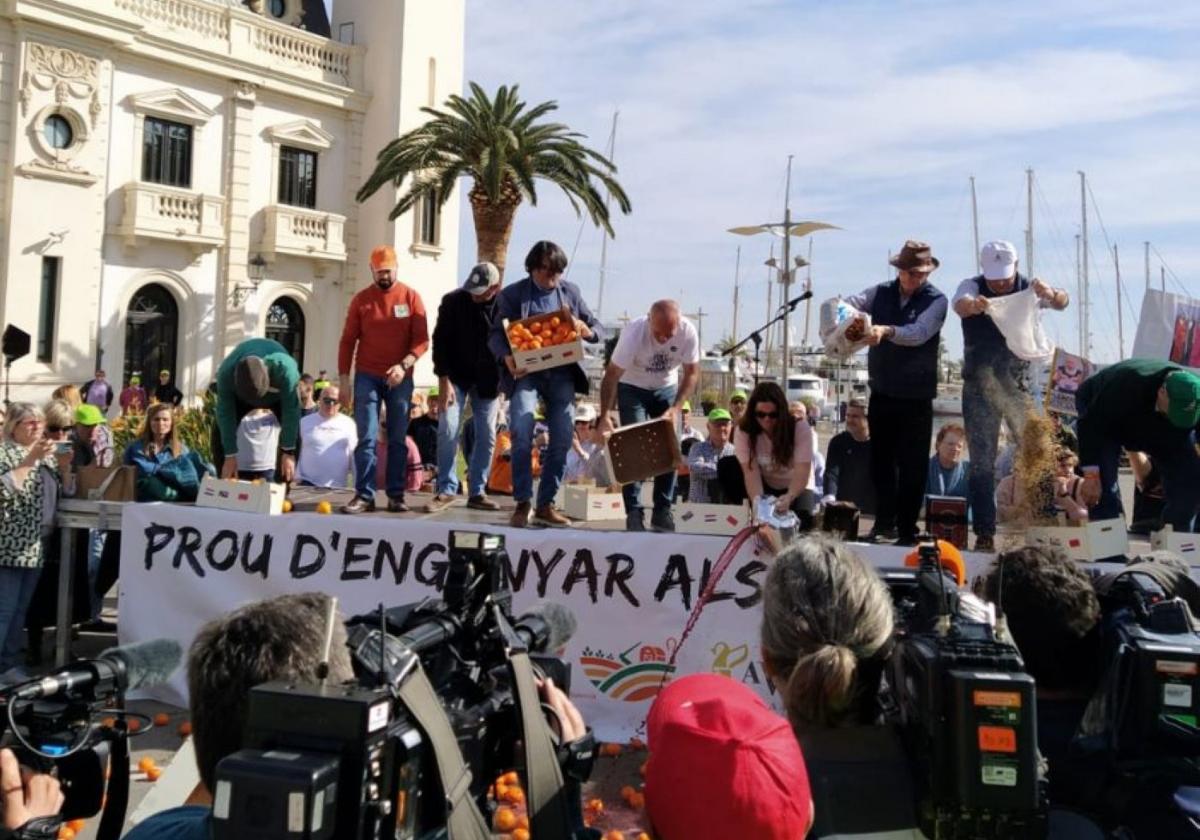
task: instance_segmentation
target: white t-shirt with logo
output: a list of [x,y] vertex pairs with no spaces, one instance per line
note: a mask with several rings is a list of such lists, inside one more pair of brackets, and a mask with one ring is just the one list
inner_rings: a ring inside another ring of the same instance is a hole
[[611,362],[624,370],[620,381],[643,389],[653,390],[677,384],[680,365],[698,363],[700,358],[699,338],[694,325],[686,318],[680,318],[679,326],[674,336],[662,344],[654,337],[650,325],[649,316],[643,316],[630,322],[621,332],[611,358]]
[[339,413],[328,419],[315,413],[301,419],[300,424],[301,443],[299,460],[297,466],[297,478],[320,487],[342,487],[353,486],[353,455],[358,441],[355,421],[346,415]]

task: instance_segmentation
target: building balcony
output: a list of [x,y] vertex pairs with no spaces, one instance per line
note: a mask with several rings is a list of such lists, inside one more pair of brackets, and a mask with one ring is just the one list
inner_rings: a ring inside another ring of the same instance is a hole
[[289,255],[325,261],[345,262],[346,258],[344,238],[345,217],[337,214],[288,205],[275,204],[264,209],[264,233],[261,250],[268,255]]
[[120,219],[110,232],[122,237],[127,248],[134,247],[138,238],[165,240],[187,244],[197,253],[222,245],[225,240],[225,200],[223,196],[203,194],[184,189],[144,182],[130,182],[120,189],[122,210]]

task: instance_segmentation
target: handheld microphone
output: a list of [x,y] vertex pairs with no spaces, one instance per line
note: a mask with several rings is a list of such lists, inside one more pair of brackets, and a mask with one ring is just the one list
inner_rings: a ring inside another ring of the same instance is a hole
[[792,300],[787,301],[784,305],[787,308],[793,308],[801,302],[805,301],[811,298],[814,295],[810,289]]
[[542,602],[537,604],[514,621],[514,629],[526,643],[530,650],[535,652],[554,651],[566,645],[574,635],[578,626],[577,619],[569,608],[556,603]]
[[182,661],[182,648],[176,640],[158,639],[108,649],[95,659],[81,661],[56,673],[17,687],[12,692],[12,698],[18,700],[30,700],[49,697],[69,692],[90,691],[94,696],[160,684],[166,681]]

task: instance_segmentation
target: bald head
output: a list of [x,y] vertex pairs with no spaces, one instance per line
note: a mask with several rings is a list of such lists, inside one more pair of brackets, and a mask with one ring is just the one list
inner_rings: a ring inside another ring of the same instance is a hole
[[649,321],[652,333],[657,341],[665,342],[674,336],[678,329],[681,317],[678,302],[668,299],[664,299],[653,302],[649,314]]

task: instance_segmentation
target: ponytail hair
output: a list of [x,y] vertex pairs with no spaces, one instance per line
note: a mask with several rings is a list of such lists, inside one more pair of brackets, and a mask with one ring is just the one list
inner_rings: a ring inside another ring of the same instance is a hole
[[805,537],[792,544],[777,558],[764,586],[762,637],[763,655],[781,690],[787,714],[794,727],[829,727],[857,721],[860,715],[859,698],[874,691],[877,686],[866,684],[861,663],[878,655],[892,636],[894,619],[890,595],[875,571],[842,545],[824,537]]

